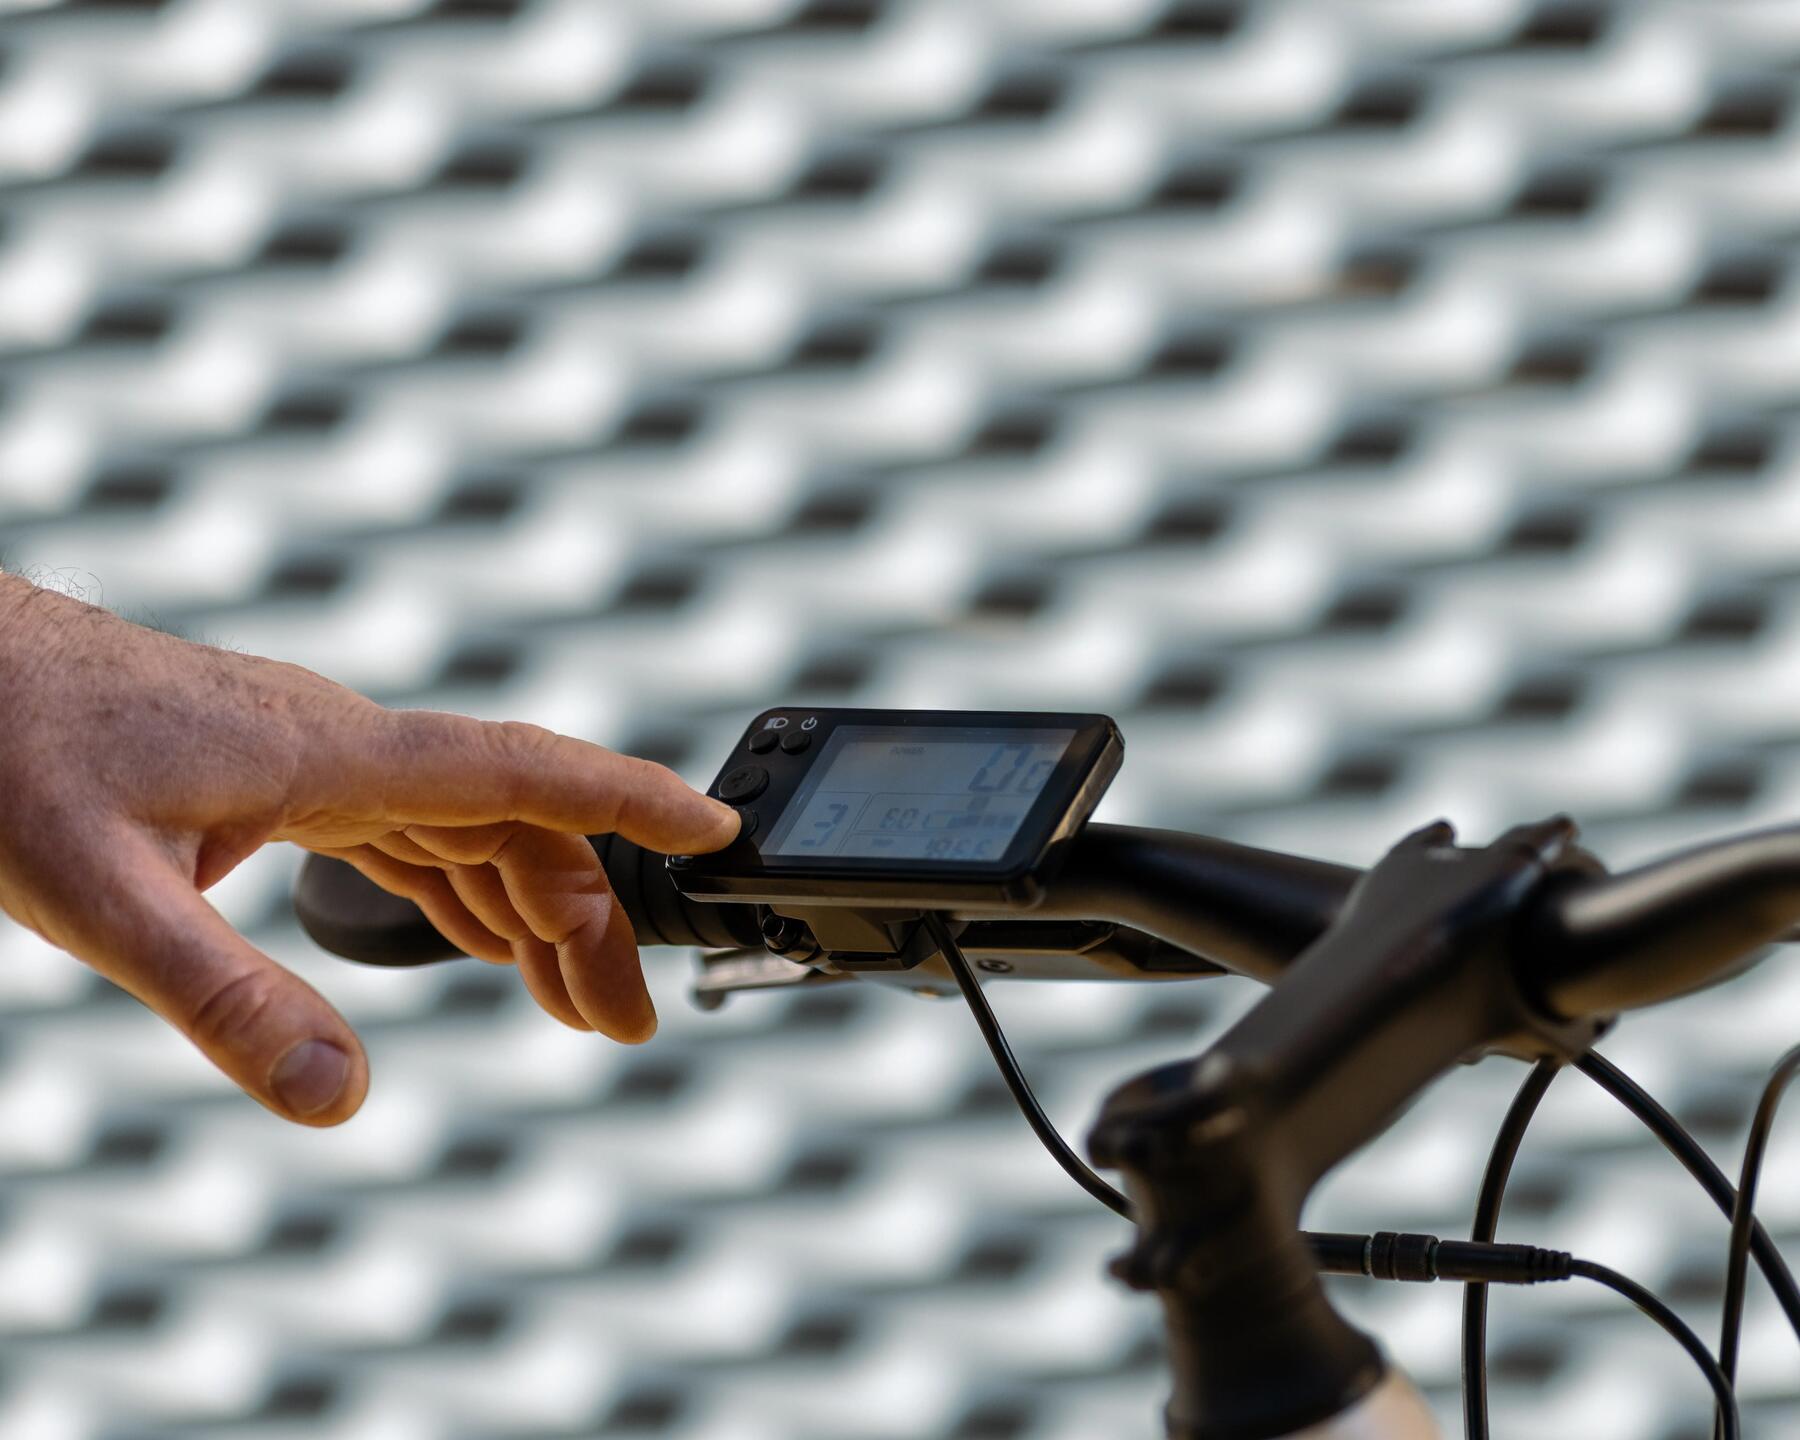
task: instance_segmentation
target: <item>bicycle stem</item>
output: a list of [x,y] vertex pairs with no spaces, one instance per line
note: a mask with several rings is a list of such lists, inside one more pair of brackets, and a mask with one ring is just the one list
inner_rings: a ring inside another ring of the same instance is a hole
[[1449,825],[1438,823],[1407,837],[1356,885],[1332,926],[1282,972],[1267,995],[1201,1057],[1148,1071],[1113,1091],[1088,1139],[1094,1163],[1121,1171],[1139,1223],[1139,1242],[1118,1267],[1127,1283],[1158,1292],[1165,1310],[1175,1383],[1166,1418],[1172,1440],[1275,1440],[1347,1412],[1377,1388],[1387,1370],[1374,1344],[1331,1310],[1298,1227],[1304,1200],[1324,1173],[1390,1125],[1414,1098],[1455,1063],[1493,1052],[1566,1061],[1584,1053],[1605,1026],[1598,1020],[1559,1022],[1527,998],[1515,978],[1512,949],[1518,922],[1551,875],[1589,869],[1570,821],[1561,818],[1513,829],[1485,848],[1456,848]]

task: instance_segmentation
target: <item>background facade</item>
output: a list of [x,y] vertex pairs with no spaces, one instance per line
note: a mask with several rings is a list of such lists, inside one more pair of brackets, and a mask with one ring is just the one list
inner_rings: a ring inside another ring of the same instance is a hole
[[[1194,828],[1357,863],[1439,814],[1479,841],[1513,821],[1567,809],[1609,862],[1800,814],[1800,301],[1789,277],[1800,213],[1800,8],[1786,2],[1003,0],[94,0],[0,7],[0,556],[163,628],[308,665],[388,703],[532,720],[670,763],[704,784],[749,715],[773,703],[1096,709],[1120,719],[1129,757],[1102,818]],[[1037,1152],[963,1012],[855,985],[689,1010],[686,956],[650,955],[664,1030],[642,1051],[563,1031],[486,966],[371,974],[318,956],[291,921],[292,852],[270,849],[214,892],[235,923],[339,1002],[369,1041],[374,1089],[359,1119],[328,1134],[287,1128],[241,1098],[131,1001],[15,928],[0,929],[0,1437],[671,1437],[687,1440],[1058,1440],[1153,1436],[1164,1387],[1154,1313],[1101,1278],[1124,1233]],[[1574,1076],[1559,1080],[1520,1162],[1501,1235],[1580,1251],[1664,1290],[1713,1334],[1726,1230],[1665,1156]],[[1597,1289],[1495,1297],[1496,1434],[1651,1440],[1706,1433],[1704,1384],[1662,1334]],[[1112,1081],[1197,1046],[1254,996],[1241,981],[1128,989],[994,987],[993,998],[1054,1115],[1078,1135]],[[1730,1171],[1762,1071],[1800,1032],[1800,968],[1783,963],[1620,1030],[1604,1048],[1693,1125]],[[1517,1067],[1497,1061],[1454,1077],[1319,1195],[1315,1226],[1460,1231]],[[1336,1287],[1453,1416],[1457,1292]],[[1800,1369],[1774,1308],[1755,1287],[1743,1383],[1748,1434],[1800,1430]],[[1800,1242],[1800,1153],[1778,1142],[1762,1192],[1769,1229]]]

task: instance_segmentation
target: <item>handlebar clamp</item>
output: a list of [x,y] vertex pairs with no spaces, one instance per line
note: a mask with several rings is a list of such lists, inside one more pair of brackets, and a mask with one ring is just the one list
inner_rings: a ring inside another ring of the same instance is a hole
[[1574,844],[1575,824],[1558,817],[1510,830],[1486,848],[1457,848],[1451,826],[1440,821],[1405,838],[1354,886],[1335,923],[1296,960],[1265,997],[1198,1060],[1157,1067],[1112,1092],[1088,1141],[1094,1163],[1122,1171],[1140,1229],[1139,1243],[1120,1264],[1121,1277],[1157,1290],[1166,1312],[1176,1382],[1167,1417],[1173,1437],[1281,1436],[1341,1412],[1372,1390],[1384,1371],[1373,1344],[1331,1310],[1298,1227],[1305,1196],[1332,1166],[1387,1127],[1415,1096],[1453,1064],[1493,1052],[1569,1061],[1588,1050],[1606,1021],[1563,1021],[1531,1004],[1514,973],[1522,917],[1550,875],[1599,867]]

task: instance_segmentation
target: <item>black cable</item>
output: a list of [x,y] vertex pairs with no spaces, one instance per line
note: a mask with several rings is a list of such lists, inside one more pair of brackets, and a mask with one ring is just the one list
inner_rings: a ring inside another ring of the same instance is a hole
[[[1660,1298],[1636,1282],[1602,1265],[1531,1245],[1443,1241],[1432,1235],[1380,1233],[1373,1235],[1315,1234],[1308,1237],[1321,1269],[1330,1273],[1363,1275],[1373,1279],[1421,1282],[1456,1279],[1465,1282],[1465,1299],[1493,1283],[1534,1284],[1580,1277],[1592,1280],[1621,1294],[1664,1328],[1700,1366],[1713,1390],[1719,1440],[1739,1440],[1739,1414],[1730,1378],[1697,1336]],[[1530,1111],[1541,1100],[1544,1086],[1531,1083],[1538,1073],[1535,1069],[1508,1115],[1509,1148],[1515,1153]],[[1484,1392],[1481,1413],[1473,1423],[1486,1425]]]
[[1732,1216],[1719,1362],[1727,1382],[1734,1381],[1747,1282],[1747,1263],[1751,1246],[1755,1195],[1777,1108],[1790,1081],[1800,1072],[1800,1047],[1793,1048],[1780,1059],[1766,1083],[1758,1104],[1746,1147]]
[[1571,1278],[1572,1255],[1531,1245],[1442,1240],[1430,1234],[1382,1232],[1367,1234],[1303,1232],[1321,1273],[1362,1276],[1373,1280],[1424,1283],[1443,1281],[1531,1285]]
[[[1520,1086],[1496,1136],[1484,1172],[1470,1237],[1474,1243],[1492,1243],[1496,1232],[1500,1206],[1513,1163],[1530,1122],[1560,1066],[1554,1060],[1538,1061]],[[1462,1366],[1466,1440],[1487,1440],[1489,1433],[1487,1395],[1487,1363],[1486,1350],[1488,1291],[1486,1283],[1470,1283],[1465,1286],[1462,1323]]]
[[1104,1180],[1074,1153],[1049,1119],[1030,1088],[971,967],[940,914],[927,911],[923,919],[931,938],[942,954],[963,995],[1015,1101],[1036,1136],[1070,1177],[1094,1198],[1126,1219],[1133,1218],[1128,1198]]
[[1738,1440],[1740,1429],[1739,1411],[1732,1385],[1724,1371],[1696,1334],[1657,1296],[1626,1276],[1591,1261],[1576,1260],[1571,1267],[1573,1275],[1592,1280],[1624,1296],[1663,1328],[1689,1353],[1705,1374],[1714,1392],[1719,1424],[1724,1440]]
[[[1729,1180],[1700,1145],[1653,1097],[1597,1052],[1589,1051],[1575,1065],[1634,1114],[1659,1140],[1707,1192],[1722,1213],[1736,1221],[1737,1194]],[[1796,1335],[1800,1338],[1800,1288],[1769,1234],[1758,1221],[1750,1224],[1749,1248]]]
[[[1381,1232],[1372,1235],[1302,1232],[1322,1271],[1388,1281],[1460,1281],[1519,1284],[1569,1279],[1570,1255],[1527,1245],[1442,1241],[1435,1236]],[[928,928],[965,996],[1013,1097],[1037,1135],[1065,1171],[1091,1195],[1126,1218],[1131,1218],[1128,1198],[1106,1182],[1073,1153],[1040,1106],[968,962],[939,914],[927,915]]]
[[[1480,1189],[1470,1243],[1460,1248],[1465,1262],[1453,1269],[1439,1262],[1443,1245],[1426,1236],[1306,1236],[1325,1269],[1389,1279],[1462,1279],[1465,1283],[1462,1356],[1467,1440],[1487,1440],[1489,1433],[1486,1376],[1487,1284],[1528,1283],[1571,1275],[1591,1279],[1621,1294],[1664,1328],[1699,1364],[1714,1392],[1720,1440],[1739,1440],[1739,1414],[1732,1384],[1749,1256],[1752,1251],[1800,1335],[1800,1290],[1764,1228],[1753,1219],[1754,1193],[1779,1098],[1800,1067],[1800,1046],[1784,1056],[1764,1089],[1747,1147],[1741,1184],[1736,1191],[1689,1133],[1645,1091],[1603,1057],[1591,1051],[1577,1062],[1580,1069],[1628,1108],[1696,1178],[1732,1220],[1721,1361],[1715,1359],[1691,1329],[1653,1293],[1608,1267],[1549,1251],[1493,1244],[1506,1184],[1528,1126],[1561,1065],[1552,1059],[1536,1064],[1516,1094],[1492,1146]],[[1018,1107],[1041,1143],[1083,1190],[1124,1218],[1132,1218],[1129,1200],[1085,1164],[1065,1142],[1036,1099],[973,972],[942,915],[928,911],[923,921],[956,981]],[[1372,1246],[1397,1240],[1430,1243],[1429,1273],[1384,1272],[1371,1266]]]
[[[1382,1280],[1477,1280],[1495,1283],[1528,1284],[1568,1278],[1569,1255],[1532,1246],[1443,1241],[1434,1236],[1382,1232],[1372,1235],[1301,1232],[1323,1271]],[[1075,1155],[1043,1111],[1003,1033],[975,975],[940,914],[926,915],[927,928],[955,977],[1009,1089],[1034,1132],[1066,1172],[1091,1195],[1125,1218],[1132,1218],[1128,1198],[1105,1181]]]

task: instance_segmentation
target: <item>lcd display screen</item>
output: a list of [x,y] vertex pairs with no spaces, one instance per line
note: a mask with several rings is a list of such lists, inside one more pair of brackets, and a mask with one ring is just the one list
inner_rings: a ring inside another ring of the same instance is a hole
[[1001,859],[1076,733],[1073,729],[1009,729],[978,727],[887,727],[850,725],[837,727],[760,850],[767,857],[993,862]]

